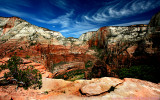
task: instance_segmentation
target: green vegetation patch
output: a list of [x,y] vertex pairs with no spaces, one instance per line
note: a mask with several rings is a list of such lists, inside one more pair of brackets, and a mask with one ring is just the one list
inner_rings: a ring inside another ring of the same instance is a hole
[[19,50],[24,50],[23,47],[19,47]]
[[26,54],[25,59],[29,59],[30,57],[31,56],[27,55]]
[[2,70],[5,69],[9,69],[9,72],[5,73],[4,76],[5,80],[12,80],[14,79],[17,83],[21,83],[16,85],[20,86],[23,86],[24,89],[28,89],[28,87],[32,86],[34,88],[41,88],[42,84],[42,76],[40,72],[32,66],[28,66],[27,68],[22,68],[24,67],[19,65],[23,63],[23,62],[21,58],[20,57],[12,56],[14,57],[10,57],[12,58],[8,60],[6,65],[1,65],[0,67]]
[[139,65],[137,66],[132,66],[128,68],[123,68],[115,70],[114,71],[119,77],[119,78],[123,79],[124,78],[135,78],[144,80],[151,81],[156,83],[160,82],[159,75],[160,68],[159,66],[145,65]]
[[74,81],[80,79],[84,79],[85,76],[83,72],[82,74],[74,76],[70,79],[70,81]]
[[37,44],[37,42],[30,42],[30,46],[33,46]]
[[61,61],[61,62],[55,64],[51,64],[51,68],[49,70],[52,74],[54,70],[54,69],[56,66],[60,66],[64,64],[67,64],[67,62],[65,62]]
[[85,68],[88,68],[93,66],[93,62],[91,61],[87,61],[87,63],[85,63]]
[[84,73],[85,69],[77,69],[79,70],[75,70],[67,72],[64,74],[55,76],[54,78],[59,79],[72,80],[83,79],[84,77]]

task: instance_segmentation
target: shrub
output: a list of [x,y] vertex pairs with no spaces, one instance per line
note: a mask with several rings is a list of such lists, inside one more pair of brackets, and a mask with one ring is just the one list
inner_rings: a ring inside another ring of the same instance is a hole
[[25,58],[28,59],[31,57],[28,55],[26,55]]
[[48,91],[44,91],[44,94],[48,94]]
[[3,70],[7,69],[6,63],[5,65],[0,65],[0,72]]
[[93,65],[92,61],[87,61],[87,63],[85,63],[85,68],[93,67],[91,66]]
[[34,43],[35,42],[30,42],[30,46],[33,46],[37,44],[36,42]]
[[50,67],[49,70],[52,74],[54,71],[55,67],[61,66],[62,65],[67,63],[62,61],[61,62],[53,64],[53,62],[50,63]]
[[41,88],[42,84],[42,76],[39,71],[32,66],[28,66],[27,68],[22,68],[24,67],[19,65],[22,64],[23,61],[22,60],[20,57],[13,56],[12,58],[8,60],[7,65],[6,64],[7,68],[11,71],[7,73],[6,72],[4,76],[7,81],[7,79],[11,79],[13,78],[17,80],[17,82],[22,83],[23,83],[23,87],[24,89],[28,89],[28,87],[33,86],[33,88]]
[[149,81],[158,83],[159,82],[160,82],[159,77],[159,73],[160,69],[159,66],[147,65],[140,65],[136,66],[132,66],[128,68],[122,68],[118,70],[113,71],[119,76],[119,78],[123,79],[124,78],[135,78]]
[[[84,77],[84,69],[78,69],[76,70],[70,71],[65,73],[65,74],[55,76],[54,78],[59,79],[72,80],[72,78],[76,76],[80,76],[80,77],[76,79],[83,79]],[[74,80],[76,80],[75,78]]]
[[24,50],[23,47],[19,47],[19,50]]

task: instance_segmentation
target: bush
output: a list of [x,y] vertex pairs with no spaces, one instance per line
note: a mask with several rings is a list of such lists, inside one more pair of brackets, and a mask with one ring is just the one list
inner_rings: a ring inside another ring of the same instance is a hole
[[6,63],[5,65],[0,65],[0,72],[3,70],[7,69]]
[[23,85],[24,89],[28,89],[28,87],[33,86],[33,88],[41,88],[42,84],[42,76],[39,71],[32,66],[28,66],[27,68],[22,68],[24,67],[19,65],[22,64],[23,61],[22,60],[20,57],[13,56],[12,58],[8,60],[7,65],[6,65],[9,70],[11,71],[7,73],[6,72],[4,76],[7,81],[7,79],[11,79],[13,78],[17,80],[17,82],[23,83]]
[[[65,73],[65,74],[55,76],[54,78],[59,79],[72,80],[72,78],[76,77],[74,76],[78,76],[80,77],[76,79],[83,79],[84,77],[84,69],[78,69],[76,70],[70,71]],[[76,80],[75,78],[74,80]]]
[[132,66],[128,68],[122,68],[118,70],[113,71],[117,73],[116,74],[120,77],[119,78],[123,79],[124,78],[135,78],[149,81],[157,83],[160,82],[159,76],[159,72],[160,70],[159,66],[147,65],[141,65],[137,66]]
[[92,67],[93,63],[92,61],[87,61],[87,63],[85,63],[85,68],[87,68]]
[[19,47],[19,50],[24,50],[23,47]]
[[30,42],[30,46],[33,46],[37,44],[38,43],[34,42],[36,43]]
[[50,63],[50,67],[49,70],[52,74],[54,71],[55,67],[65,64],[67,63],[62,61],[61,62],[53,64],[53,62]]
[[26,55],[25,58],[28,59],[31,57],[28,55]]

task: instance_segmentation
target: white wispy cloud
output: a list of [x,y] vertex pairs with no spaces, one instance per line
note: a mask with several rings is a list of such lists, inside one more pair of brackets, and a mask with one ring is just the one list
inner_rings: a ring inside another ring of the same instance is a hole
[[79,31],[73,32],[68,34],[68,36],[72,36],[78,38],[84,33],[92,31],[96,31],[100,28],[90,28],[92,29],[87,29]]
[[65,0],[49,0],[49,2],[53,5],[65,10],[68,10],[66,9],[68,6],[67,1]]
[[64,33],[71,31],[67,29],[62,29],[64,30],[60,30],[59,32]]
[[63,35],[68,37],[69,36],[76,37],[77,38],[83,33],[90,31],[96,31],[99,27],[96,25],[91,24],[88,22],[84,21],[80,22],[76,21],[76,22],[72,24],[72,27],[68,27],[61,30],[60,31]]
[[[148,10],[150,10],[158,6],[160,6],[160,1],[155,0],[149,1],[133,0],[129,2],[127,3],[129,4],[124,4],[124,6],[121,5],[123,4],[118,3],[115,5],[112,4],[104,7],[100,8],[96,13],[92,14],[88,13],[88,14],[84,16],[84,19],[97,23],[102,23],[103,21],[103,23],[115,18],[119,18],[127,16],[130,16],[135,14],[142,13]],[[107,1],[106,4],[107,5]]]
[[73,11],[72,11],[68,13],[67,13],[64,15],[57,17],[59,18],[53,19],[51,20],[46,23],[53,24],[61,24],[62,26],[62,28],[67,27],[71,24],[71,19],[69,18],[73,15]]
[[139,24],[148,24],[150,20],[145,20],[141,21],[137,21],[125,23],[113,25],[110,26],[126,26]]
[[70,17],[72,16],[74,11],[73,10],[71,11],[70,12],[60,16],[54,19],[49,20],[45,20],[37,18],[31,18],[34,19],[34,20],[42,23],[51,24],[57,24],[55,25],[59,24],[63,27],[60,28],[63,28],[68,27],[71,23],[72,21]]
[[23,12],[22,12],[14,10],[12,10],[4,8],[0,8],[0,11],[11,15],[16,16],[27,17],[31,15]]

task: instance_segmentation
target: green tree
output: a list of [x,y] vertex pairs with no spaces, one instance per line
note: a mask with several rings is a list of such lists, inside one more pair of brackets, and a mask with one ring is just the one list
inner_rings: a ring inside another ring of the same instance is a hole
[[[7,63],[5,69],[6,67],[11,71],[7,73],[6,72],[4,76],[6,80],[10,79],[14,79],[15,80],[19,83],[21,83],[25,89],[28,89],[28,87],[33,86],[33,88],[41,88],[42,84],[42,76],[40,72],[32,66],[28,66],[27,68],[23,68],[25,67],[21,65],[23,62],[21,58],[16,56],[12,56],[14,57],[11,57],[11,59],[9,59]],[[19,84],[18,85],[19,87]]]

